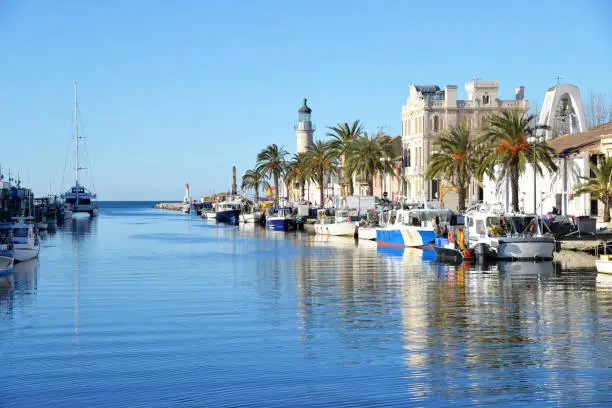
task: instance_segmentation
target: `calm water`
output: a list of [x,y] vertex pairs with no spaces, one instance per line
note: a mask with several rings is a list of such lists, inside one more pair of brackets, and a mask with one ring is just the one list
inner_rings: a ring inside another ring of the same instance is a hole
[[13,281],[0,283],[0,407],[79,406],[258,406],[262,407],[359,406],[522,405],[609,405],[612,401],[612,283],[598,282],[594,268],[570,271],[552,263],[518,263],[475,268],[460,268],[434,264],[432,254],[409,250],[379,250],[374,243],[340,239],[324,239],[297,233],[269,233],[253,226],[221,227],[192,216],[150,209],[148,204],[107,203],[96,220],[78,219],[45,238],[39,261],[16,265]]

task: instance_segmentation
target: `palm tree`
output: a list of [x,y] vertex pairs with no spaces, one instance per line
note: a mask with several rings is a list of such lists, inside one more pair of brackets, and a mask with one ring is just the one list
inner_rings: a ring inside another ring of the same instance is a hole
[[241,187],[243,189],[253,188],[255,191],[255,201],[257,202],[259,199],[259,187],[261,186],[267,188],[269,185],[266,174],[259,168],[255,168],[246,171],[242,178],[242,182]]
[[604,222],[611,222],[610,209],[610,200],[612,197],[612,158],[600,156],[597,165],[590,163],[591,172],[592,172],[594,176],[593,178],[580,176],[584,181],[578,184],[574,188],[574,193],[577,197],[583,194],[588,194],[604,203]]
[[432,147],[433,154],[429,157],[429,163],[424,177],[431,178],[442,178],[458,185],[459,204],[458,211],[463,213],[466,209],[467,194],[470,182],[476,175],[476,171],[478,166],[475,154],[478,149],[475,148],[473,139],[468,128],[463,125],[459,125],[442,134],[440,138],[434,141]]
[[391,157],[391,150],[387,148],[386,139],[377,137],[372,137],[362,136],[355,141],[348,156],[345,163],[347,175],[352,178],[353,175],[360,175],[367,180],[368,186],[368,194],[373,196],[373,184],[374,178],[378,173],[393,174],[394,172],[393,157]]
[[284,178],[285,185],[290,186],[295,183],[299,183],[301,192],[301,198],[304,198],[305,194],[305,184],[310,178],[310,167],[307,161],[306,153],[299,153],[294,155],[292,160],[286,163]]
[[309,169],[308,173],[310,177],[317,185],[320,191],[320,208],[324,208],[324,190],[327,184],[327,177],[336,173],[338,165],[337,163],[339,156],[338,151],[332,146],[330,142],[325,142],[318,140],[312,146],[305,154],[305,160],[307,161]]
[[279,189],[279,179],[284,174],[286,161],[287,151],[280,147],[280,148],[275,144],[271,144],[261,151],[257,156],[257,169],[261,171],[268,176],[273,177],[275,184],[276,192],[276,196],[278,199]]
[[[557,167],[553,161],[554,149],[545,142],[532,144],[528,143],[528,138],[534,134],[534,130],[540,128],[531,125],[535,120],[535,116],[526,114],[518,110],[506,110],[492,117],[489,124],[481,136],[480,143],[486,153],[482,155],[476,174],[480,180],[484,174],[494,178],[496,165],[500,169],[499,178],[510,178],[512,208],[514,212],[519,212],[519,178],[525,172],[527,163],[531,163],[535,172],[542,175],[542,165],[550,171],[556,171]],[[535,151],[535,163],[534,160],[534,149]]]
[[326,134],[332,138],[331,143],[332,147],[337,150],[340,158],[342,171],[341,172],[341,176],[345,183],[348,183],[349,189],[349,195],[353,195],[354,191],[353,180],[345,173],[344,169],[346,158],[350,153],[353,143],[363,135],[363,127],[359,120],[355,120],[350,126],[347,122],[339,123],[335,126],[327,127],[331,131]]

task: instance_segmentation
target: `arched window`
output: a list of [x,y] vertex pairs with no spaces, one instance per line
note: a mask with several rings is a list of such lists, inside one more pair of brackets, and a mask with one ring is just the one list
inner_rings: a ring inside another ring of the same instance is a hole
[[483,105],[485,105],[489,103],[489,95],[483,95],[482,102],[483,100]]
[[441,116],[440,119],[440,129],[442,132],[445,128],[444,127],[444,120]]
[[434,116],[433,121],[433,130],[434,132],[438,132],[439,130],[439,120],[438,116]]

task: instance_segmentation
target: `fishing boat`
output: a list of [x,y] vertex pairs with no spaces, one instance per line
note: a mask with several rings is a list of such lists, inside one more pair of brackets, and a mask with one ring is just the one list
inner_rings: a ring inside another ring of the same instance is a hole
[[14,248],[13,227],[13,223],[6,223],[2,222],[4,223],[0,223],[0,256],[5,257],[14,258]]
[[40,249],[40,245],[38,235],[34,233],[34,229],[32,224],[27,224],[20,221],[12,225],[14,259],[18,262],[25,261],[38,257]]
[[241,203],[237,200],[227,200],[216,204],[215,218],[217,222],[230,224],[234,225],[238,225],[241,211]]
[[293,213],[293,209],[289,207],[279,207],[274,211],[267,215],[265,223],[267,229],[281,231],[291,231],[296,229],[296,222],[295,217]]
[[435,229],[436,225],[455,224],[456,217],[451,210],[444,209],[415,208],[396,210],[395,219],[391,219],[389,224],[384,227],[376,229],[376,237],[377,245],[383,246],[402,247],[418,247],[416,248],[428,247],[433,243],[436,236]]
[[467,230],[467,238],[470,247],[474,249],[477,254],[482,254],[503,260],[552,260],[555,247],[555,238],[550,234],[544,234],[538,215],[524,214],[504,213],[500,206],[495,206],[484,204],[479,204],[466,212],[465,219]]
[[79,142],[80,138],[79,134],[78,117],[77,85],[75,80],[74,85],[74,109],[75,131],[75,185],[61,196],[65,201],[67,208],[71,214],[69,216],[65,210],[65,218],[69,218],[76,213],[87,213],[92,217],[98,215],[97,200],[97,195],[93,193],[84,186],[79,183],[79,175],[81,168],[79,165]]
[[315,235],[349,236],[352,237],[359,233],[357,223],[352,220],[347,209],[336,210],[336,213],[334,217],[330,217],[320,214],[319,213],[318,222],[314,224]]

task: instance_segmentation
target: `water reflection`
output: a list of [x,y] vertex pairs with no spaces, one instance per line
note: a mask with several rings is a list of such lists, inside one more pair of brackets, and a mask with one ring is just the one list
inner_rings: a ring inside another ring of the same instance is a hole
[[98,217],[80,216],[73,216],[73,218],[66,221],[62,227],[64,231],[69,231],[73,240],[82,240],[86,237],[88,237],[95,234],[97,230]]
[[38,258],[32,260],[15,264],[14,271],[14,280],[15,290],[21,294],[35,294],[37,290],[38,278],[38,273],[40,262]]

